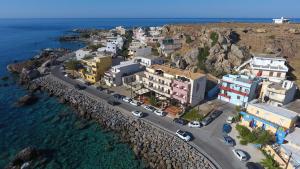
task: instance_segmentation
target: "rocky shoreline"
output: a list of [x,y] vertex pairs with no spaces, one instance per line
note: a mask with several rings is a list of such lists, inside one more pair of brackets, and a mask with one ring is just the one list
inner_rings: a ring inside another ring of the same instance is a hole
[[189,169],[195,168],[200,169],[212,169],[217,168],[208,158],[192,146],[181,140],[177,137],[143,120],[137,119],[131,116],[130,117],[119,111],[126,111],[111,106],[104,100],[97,99],[89,95],[83,91],[78,91],[72,86],[51,75],[46,75],[30,82],[29,89],[32,90],[40,89],[44,91],[48,92],[49,96],[54,96],[58,97],[61,103],[68,103],[79,111],[76,112],[80,117],[98,122],[103,127],[118,133],[123,141],[129,143],[137,157],[145,160],[149,164],[149,168],[176,169],[184,168]]

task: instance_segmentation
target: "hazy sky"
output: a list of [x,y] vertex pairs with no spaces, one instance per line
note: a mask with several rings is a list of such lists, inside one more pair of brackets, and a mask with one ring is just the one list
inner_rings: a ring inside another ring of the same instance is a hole
[[159,17],[172,18],[181,17],[179,18],[194,17],[203,18],[207,17],[212,18],[223,18],[234,17],[232,18],[247,17],[270,18],[283,16],[293,18],[300,18],[300,0],[0,0],[0,18],[72,18],[85,18],[89,17],[104,18],[155,18]]

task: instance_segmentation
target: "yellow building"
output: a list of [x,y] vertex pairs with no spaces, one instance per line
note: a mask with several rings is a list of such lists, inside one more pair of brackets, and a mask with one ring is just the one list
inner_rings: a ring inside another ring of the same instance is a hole
[[81,77],[88,81],[92,83],[99,81],[104,74],[112,65],[112,60],[111,56],[105,56],[100,55],[90,58],[85,58],[81,60],[81,62],[84,66],[84,68],[80,70]]
[[260,128],[264,130],[268,130],[276,136],[276,142],[280,144],[282,144],[287,134],[291,133],[295,126],[296,120],[297,122],[298,115],[296,112],[280,107],[273,106],[265,103],[258,103],[257,100],[253,100],[252,102],[248,103],[247,107],[246,112],[240,112],[241,116],[242,114],[242,119],[241,124],[248,127],[253,128]]

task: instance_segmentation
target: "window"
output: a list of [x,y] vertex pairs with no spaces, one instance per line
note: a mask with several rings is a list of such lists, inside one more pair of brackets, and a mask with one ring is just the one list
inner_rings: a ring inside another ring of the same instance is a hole
[[269,74],[270,77],[273,76],[274,72],[270,71]]
[[237,99],[240,100],[240,96],[237,96]]
[[277,77],[281,77],[281,73],[279,71],[277,74]]

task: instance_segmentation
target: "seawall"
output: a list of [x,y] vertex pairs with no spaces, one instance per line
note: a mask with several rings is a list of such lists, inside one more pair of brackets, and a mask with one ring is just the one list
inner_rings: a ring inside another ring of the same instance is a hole
[[38,87],[52,95],[57,96],[61,102],[69,103],[72,106],[76,108],[79,116],[96,121],[102,126],[107,129],[113,130],[114,132],[119,133],[122,140],[129,143],[137,156],[148,162],[150,168],[169,169],[173,168],[176,169],[215,169],[216,167],[207,157],[189,144],[183,141],[174,135],[156,126],[145,120],[136,118],[125,113],[126,110],[109,105],[106,101],[91,95],[84,91],[78,91],[71,85],[51,75],[48,75],[34,80],[31,82],[31,86]]

